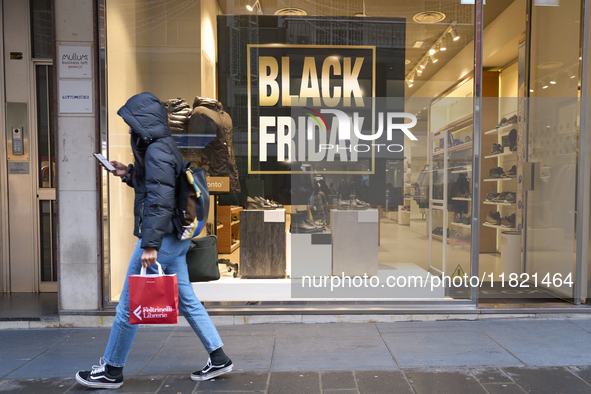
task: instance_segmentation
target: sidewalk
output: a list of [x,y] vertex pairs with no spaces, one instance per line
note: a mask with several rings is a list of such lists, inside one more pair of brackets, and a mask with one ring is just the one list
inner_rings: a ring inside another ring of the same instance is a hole
[[[124,370],[125,385],[115,392],[159,393],[240,392],[298,393],[591,393],[591,320],[536,320],[519,320],[314,324],[219,326],[225,349],[234,362],[236,370],[225,377],[199,384],[190,380],[187,375],[205,364],[207,355],[192,330],[186,327],[141,327]],[[88,369],[97,362],[104,350],[110,330],[106,328],[61,328],[56,329],[2,330],[0,336],[0,392],[45,393],[75,393],[91,391],[77,384],[73,377],[77,369]]]

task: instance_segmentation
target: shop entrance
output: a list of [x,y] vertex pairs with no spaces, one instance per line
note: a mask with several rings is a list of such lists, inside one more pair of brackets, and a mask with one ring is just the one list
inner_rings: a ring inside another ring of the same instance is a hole
[[7,170],[1,174],[6,179],[2,183],[6,188],[3,217],[7,218],[2,244],[8,246],[4,250],[2,267],[3,277],[3,291],[13,293],[42,292],[57,292],[57,276],[55,150],[53,119],[53,82],[51,12],[49,0],[26,2],[3,2],[2,31],[8,56],[4,58],[3,75],[6,88],[5,105],[5,131],[2,136],[5,152],[3,165]]

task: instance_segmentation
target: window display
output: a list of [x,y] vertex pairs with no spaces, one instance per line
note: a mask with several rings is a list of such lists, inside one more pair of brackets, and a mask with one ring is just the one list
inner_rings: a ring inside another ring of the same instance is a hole
[[[532,260],[550,233],[564,235],[570,221],[538,214],[559,198],[546,185],[574,189],[574,180],[550,163],[540,140],[558,138],[565,155],[577,133],[575,115],[567,104],[560,109],[560,132],[545,124],[533,127],[523,100],[527,97],[525,50],[526,13],[525,0],[507,1],[486,8],[483,30],[485,43],[479,65],[483,64],[482,97],[474,97],[474,5],[448,0],[429,3],[442,19],[436,23],[423,15],[426,5],[365,0],[366,12],[359,17],[357,3],[345,0],[307,2],[298,15],[283,14],[281,4],[260,3],[255,13],[237,2],[171,0],[182,13],[156,5],[148,7],[141,1],[107,0],[108,154],[116,160],[132,162],[123,126],[113,112],[119,101],[139,91],[152,91],[167,107],[171,132],[183,155],[195,167],[204,167],[209,177],[212,201],[207,230],[217,236],[221,280],[194,285],[198,297],[204,302],[286,302],[293,299],[402,300],[426,299],[446,302],[476,300],[469,286],[454,286],[453,279],[492,274],[497,282],[501,274],[531,272]],[[119,235],[132,221],[124,208],[132,197],[120,186],[110,182],[107,193],[109,206],[108,269],[110,299],[116,301],[127,255],[132,241]],[[351,283],[365,275],[379,282],[337,291],[329,285],[332,279],[350,277]],[[390,286],[411,278],[427,285]],[[131,6],[138,18],[132,22],[123,17]],[[536,73],[553,68],[542,62]],[[537,118],[543,119],[541,106],[534,108]],[[164,22],[145,27],[162,15]],[[304,287],[315,279],[324,285]],[[501,294],[488,288],[490,297]],[[520,238],[505,246],[511,236]],[[564,156],[565,166],[574,164]],[[521,249],[521,240],[531,241]],[[213,184],[225,184],[223,191]],[[476,98],[483,103],[475,109]]]

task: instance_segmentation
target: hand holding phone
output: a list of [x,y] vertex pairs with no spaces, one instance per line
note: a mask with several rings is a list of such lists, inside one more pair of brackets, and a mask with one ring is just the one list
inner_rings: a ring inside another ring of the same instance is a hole
[[111,172],[116,170],[116,169],[102,154],[98,153],[94,153],[95,158],[98,160],[101,165],[109,171]]

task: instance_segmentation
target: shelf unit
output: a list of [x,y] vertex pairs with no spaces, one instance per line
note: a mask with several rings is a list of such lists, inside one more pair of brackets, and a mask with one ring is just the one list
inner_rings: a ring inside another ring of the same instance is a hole
[[510,132],[513,128],[517,128],[519,124],[515,123],[513,123],[501,127],[492,129],[488,131],[484,132],[484,135],[498,134],[503,134],[506,132]]
[[239,206],[217,206],[218,221],[222,223],[220,228],[218,225],[217,244],[218,242],[218,253],[228,254],[231,253],[239,247],[240,243],[240,225],[239,227],[240,220],[232,221],[233,216],[240,218],[240,212],[244,209]]
[[509,231],[513,231],[516,229],[512,227],[507,227],[499,225],[495,225],[490,223],[485,222],[484,221],[483,226],[492,228],[505,230]]

